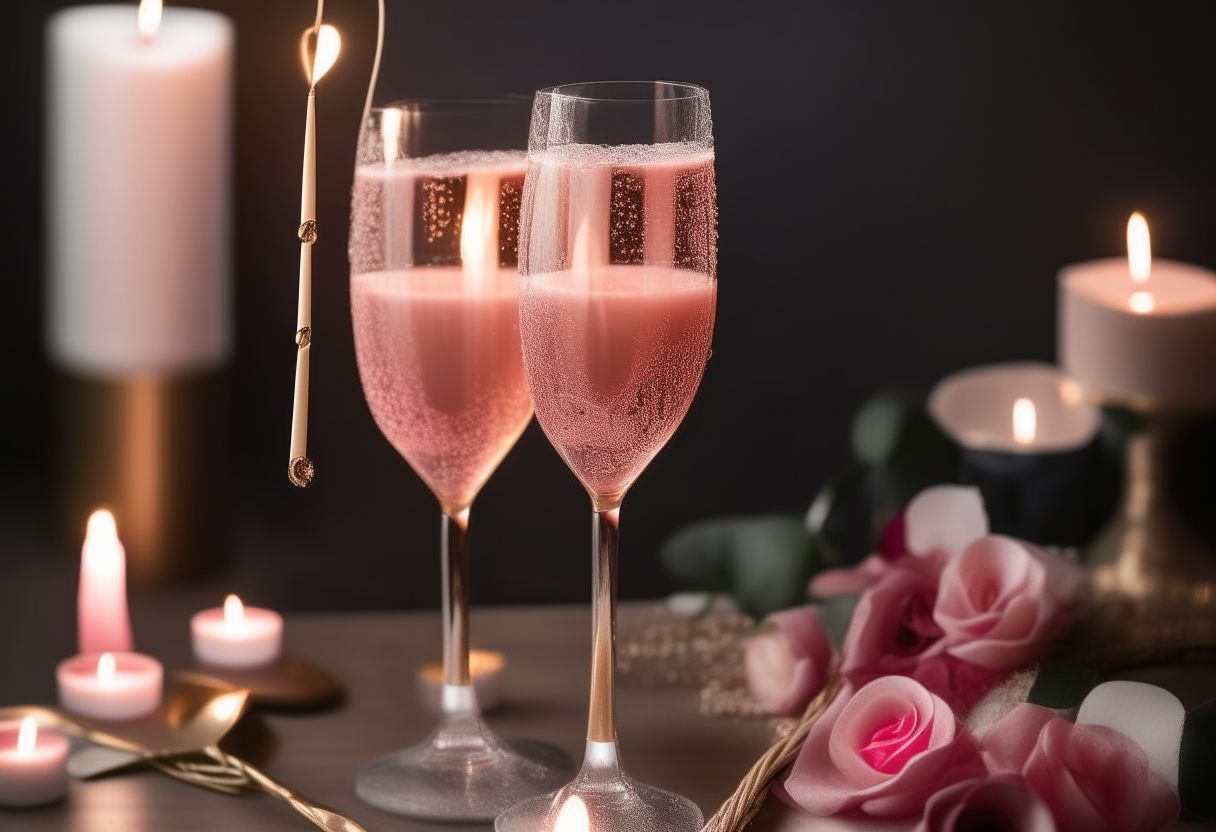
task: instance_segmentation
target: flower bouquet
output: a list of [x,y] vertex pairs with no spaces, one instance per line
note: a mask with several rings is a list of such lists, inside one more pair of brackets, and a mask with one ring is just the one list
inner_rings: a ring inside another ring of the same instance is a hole
[[823,571],[811,582],[811,596],[825,598],[860,593],[838,652],[834,648],[817,605],[772,614],[746,648],[747,681],[753,697],[774,715],[802,715],[792,732],[771,748],[705,828],[714,832],[743,830],[771,794],[796,810],[782,828],[901,830],[932,832],[1083,832],[1103,830],[1146,832],[1170,828],[1179,816],[1179,751],[1186,713],[1177,698],[1162,689],[1134,682],[1071,685],[1074,700],[1034,704],[1045,677],[1038,665],[1064,637],[1087,582],[1085,572],[1055,551],[991,533],[977,489],[940,485],[919,493],[884,531],[880,551],[853,568]]

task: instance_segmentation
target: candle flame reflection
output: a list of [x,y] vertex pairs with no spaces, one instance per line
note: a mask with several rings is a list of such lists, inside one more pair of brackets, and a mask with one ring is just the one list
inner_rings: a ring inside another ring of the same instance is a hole
[[1127,230],[1127,239],[1129,270],[1133,281],[1138,284],[1144,284],[1149,279],[1152,263],[1150,238],[1149,231],[1145,217],[1137,212],[1132,214],[1129,220]]
[[243,625],[245,617],[243,604],[238,596],[234,594],[229,594],[226,598],[224,604],[224,622],[227,627],[238,627]]
[[1143,291],[1137,291],[1132,294],[1129,300],[1129,306],[1132,311],[1139,314],[1146,314],[1152,312],[1155,307],[1155,299],[1151,292]]
[[28,716],[22,719],[19,729],[16,750],[18,756],[29,757],[36,752],[38,732],[36,719]]
[[141,0],[137,14],[137,25],[141,39],[145,42],[150,42],[155,38],[161,22],[163,5],[161,0]]
[[243,693],[230,693],[219,697],[212,701],[209,706],[214,717],[221,721],[225,722],[233,718],[240,709],[245,697]]
[[386,165],[396,161],[399,151],[400,138],[403,114],[401,110],[392,108],[383,110],[381,125],[384,155]]
[[1020,444],[1029,444],[1034,441],[1037,430],[1037,415],[1034,402],[1027,398],[1020,398],[1015,401],[1012,413],[1014,440]]
[[115,656],[111,653],[107,652],[102,654],[98,662],[96,675],[99,682],[106,683],[114,681],[116,673],[116,661]]
[[590,826],[589,815],[585,804],[581,798],[576,795],[571,795],[566,801],[559,812],[553,828],[553,832],[589,832]]

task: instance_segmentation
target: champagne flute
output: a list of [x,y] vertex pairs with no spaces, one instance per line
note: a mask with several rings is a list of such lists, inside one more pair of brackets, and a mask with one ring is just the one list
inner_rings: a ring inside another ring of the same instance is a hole
[[528,383],[542,430],[590,494],[593,512],[593,641],[590,708],[585,758],[577,778],[556,792],[523,802],[496,818],[497,832],[695,832],[704,822],[697,806],[686,798],[635,782],[623,772],[617,748],[614,695],[616,582],[619,508],[627,490],[671,436],[690,407],[710,352],[716,299],[716,204],[713,145],[708,93],[692,85],[658,82],[573,84],[539,91],[534,101],[521,226],[520,267],[521,332]]
[[526,161],[523,148],[528,112],[527,99],[490,100],[409,102],[372,110],[361,131],[353,192],[350,245],[352,311],[359,373],[368,405],[383,434],[435,494],[442,510],[444,684],[441,722],[427,740],[372,762],[357,775],[356,792],[369,804],[401,815],[438,820],[489,820],[507,806],[560,785],[575,769],[568,756],[555,747],[532,741],[498,739],[481,719],[470,678],[468,651],[469,564],[468,515],[478,491],[522,433],[532,416],[519,341],[518,314],[517,227]]

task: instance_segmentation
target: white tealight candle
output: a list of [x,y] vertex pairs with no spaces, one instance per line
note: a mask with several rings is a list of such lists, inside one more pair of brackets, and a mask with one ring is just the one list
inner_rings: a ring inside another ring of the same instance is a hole
[[[501,703],[501,676],[505,663],[504,654],[493,651],[473,649],[469,651],[469,670],[476,701],[481,711],[489,711]],[[424,709],[433,713],[441,713],[443,708],[444,669],[441,662],[432,662],[422,667],[418,673],[419,699]]]
[[66,761],[70,746],[68,740],[60,734],[38,730],[35,719],[28,717],[19,721],[0,723],[0,806],[15,807],[27,807],[47,804],[63,797],[67,788]]
[[106,721],[122,721],[140,718],[154,712],[161,703],[163,680],[163,669],[160,661],[146,655],[128,652],[83,654],[65,660],[57,667],[57,676],[60,704],[65,710],[80,716]]
[[1129,257],[1091,261],[1066,267],[1059,272],[1059,350],[1062,367],[1087,388],[1106,397],[1132,404],[1149,401],[1162,404],[1211,406],[1216,403],[1216,273],[1194,265],[1151,258],[1147,224],[1137,213],[1128,224]]
[[199,612],[191,620],[192,641],[195,658],[200,664],[230,668],[248,668],[268,665],[280,656],[283,624],[281,615],[271,610],[244,606],[236,595],[229,595],[223,607]]

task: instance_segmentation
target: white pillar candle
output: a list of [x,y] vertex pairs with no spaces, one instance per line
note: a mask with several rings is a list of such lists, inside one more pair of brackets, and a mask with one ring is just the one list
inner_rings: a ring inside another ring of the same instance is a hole
[[1065,452],[1083,448],[1093,440],[1099,428],[1100,416],[1096,407],[1086,399],[1078,383],[1054,366],[1031,362],[1016,362],[969,368],[946,377],[935,386],[929,398],[928,409],[934,420],[957,443],[972,450],[1001,452],[1022,455]]
[[1109,398],[1133,404],[1142,403],[1206,406],[1216,405],[1216,273],[1197,266],[1148,257],[1147,225],[1133,222],[1128,235],[1144,234],[1142,244],[1131,242],[1130,259],[1110,258],[1067,266],[1059,272],[1059,354],[1062,367],[1087,388]]
[[61,707],[76,715],[104,721],[123,721],[140,718],[154,712],[161,703],[163,680],[163,669],[160,661],[142,654],[126,652],[110,653],[85,654],[72,657],[61,662],[57,669],[58,692]]
[[192,641],[195,658],[200,664],[230,668],[248,668],[266,665],[275,661],[280,656],[283,624],[281,615],[271,610],[244,606],[236,595],[228,595],[223,608],[208,609],[194,615],[191,621]]
[[90,517],[83,547],[78,593],[78,652],[82,654],[109,652],[130,652],[133,646],[126,594],[126,567],[125,552],[117,534],[114,518],[108,511],[98,510]]
[[65,368],[97,376],[210,370],[225,361],[231,346],[229,267],[230,150],[233,26],[226,16],[196,9],[167,8],[156,30],[141,36],[135,4],[70,7],[51,16],[47,26],[48,190],[49,212],[48,348],[53,359]]
[[38,730],[36,720],[30,716],[22,720],[0,723],[0,806],[19,807],[39,806],[61,799],[67,790],[66,760],[70,747],[68,740],[60,734]]

